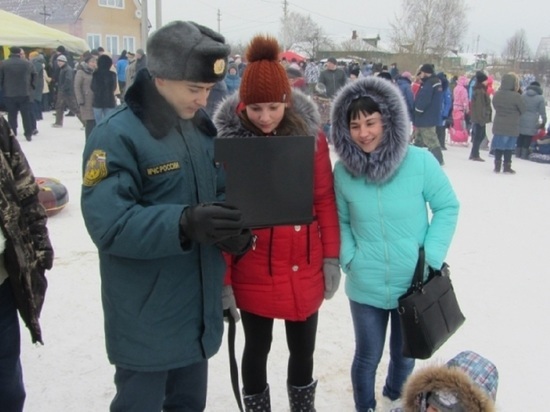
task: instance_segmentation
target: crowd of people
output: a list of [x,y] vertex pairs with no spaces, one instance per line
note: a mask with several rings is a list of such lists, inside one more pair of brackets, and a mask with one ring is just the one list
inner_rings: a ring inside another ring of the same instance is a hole
[[[479,152],[488,138],[486,127],[492,122],[490,150],[494,157],[494,172],[513,174],[512,157],[529,159],[535,135],[544,150],[550,146],[550,133],[543,133],[547,119],[541,87],[534,78],[523,88],[515,73],[504,74],[495,92],[492,77],[480,70],[473,76],[449,76],[427,62],[412,72],[373,63],[342,65],[332,56],[324,62],[280,59],[278,40],[266,34],[253,37],[244,56],[232,55],[223,35],[193,22],[175,21],[151,34],[145,50],[123,51],[116,61],[102,49],[85,52],[76,63],[61,45],[49,58],[14,47],[0,69],[0,84],[9,120],[0,119],[0,166],[3,209],[0,220],[0,403],[9,412],[23,410],[25,394],[19,357],[19,310],[35,342],[41,342],[38,316],[45,291],[44,271],[52,267],[53,251],[49,242],[44,211],[36,200],[37,186],[16,140],[20,112],[26,140],[31,141],[44,110],[55,106],[55,128],[62,127],[67,108],[82,122],[86,140],[83,154],[81,208],[86,227],[98,250],[107,355],[114,367],[115,394],[110,411],[204,410],[206,406],[208,361],[220,348],[225,316],[242,321],[244,340],[241,368],[243,409],[250,412],[271,411],[270,385],[285,385],[291,412],[314,412],[317,387],[314,371],[316,333],[322,304],[338,291],[342,271],[354,329],[355,351],[350,370],[356,412],[391,411],[417,412],[494,411],[498,378],[496,367],[479,354],[464,351],[444,365],[415,371],[415,360],[403,356],[397,301],[409,288],[421,246],[425,249],[426,265],[440,269],[451,245],[459,214],[459,200],[442,167],[447,142],[472,143],[469,160],[483,162]],[[214,139],[235,139],[255,136],[314,136],[312,222],[247,228],[240,209],[225,202],[226,170],[214,158]],[[288,353],[286,382],[270,381],[267,366],[276,320],[284,321]],[[383,353],[389,325],[389,367],[381,394],[375,394],[375,377]],[[25,205],[18,220],[10,213],[11,203]],[[329,154],[329,143],[339,157],[333,168]]]

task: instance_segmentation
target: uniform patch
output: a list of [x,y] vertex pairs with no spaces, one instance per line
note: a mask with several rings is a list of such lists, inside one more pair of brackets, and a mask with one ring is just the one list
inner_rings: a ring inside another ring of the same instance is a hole
[[215,74],[218,75],[222,74],[224,72],[225,68],[225,60],[223,59],[217,59],[214,63],[213,69]]
[[177,161],[173,161],[175,162],[171,162],[151,167],[147,168],[146,172],[148,176],[154,176],[156,175],[165,173],[176,170],[181,169],[180,163]]
[[85,186],[94,186],[106,177],[108,173],[107,168],[106,159],[106,155],[105,151],[101,150],[94,150],[91,155],[87,162],[85,172],[84,171],[83,184]]

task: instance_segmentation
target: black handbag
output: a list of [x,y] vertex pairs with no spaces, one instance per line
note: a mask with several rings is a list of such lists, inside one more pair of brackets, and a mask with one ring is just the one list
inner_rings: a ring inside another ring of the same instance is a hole
[[402,352],[404,357],[420,359],[428,359],[453,335],[464,322],[465,318],[460,309],[450,278],[446,273],[448,265],[444,264],[442,270],[429,269],[429,275],[427,281],[423,282],[425,255],[424,249],[422,246],[419,251],[419,257],[411,285],[408,291],[398,299],[398,308],[403,344]]

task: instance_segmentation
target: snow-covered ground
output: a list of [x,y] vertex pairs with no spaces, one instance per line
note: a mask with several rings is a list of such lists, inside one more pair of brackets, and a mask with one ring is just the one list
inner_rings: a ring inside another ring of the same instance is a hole
[[[550,301],[547,296],[550,284],[549,251],[550,165],[513,159],[517,175],[497,175],[492,172],[492,161],[484,151],[485,163],[468,161],[469,149],[451,145],[444,153],[447,171],[461,202],[459,224],[448,258],[456,291],[467,322],[430,362],[445,361],[464,349],[474,350],[493,361],[501,372],[497,401],[499,411],[546,410],[547,371],[550,348],[548,344]],[[52,130],[53,114],[48,112],[39,124],[40,133],[29,143],[18,137],[36,176],[59,178],[69,188],[70,202],[62,212],[50,219],[48,224],[56,255],[53,269],[49,273],[49,287],[41,319],[46,346],[34,348],[26,328],[22,329],[22,356],[27,393],[26,412],[52,412],[67,411],[90,412],[106,411],[114,393],[113,368],[107,361],[104,347],[99,275],[96,250],[85,229],[80,211],[81,154],[84,144],[84,134],[74,118],[65,118],[65,128]],[[348,303],[342,287],[333,299],[322,305],[317,340],[315,375],[318,379],[317,412],[353,411],[353,404],[349,370],[355,348]],[[223,346],[210,363],[207,412],[237,411],[231,389],[225,339]],[[268,373],[272,394],[273,412],[289,411],[285,388],[287,352],[282,322],[277,322]],[[388,357],[386,351],[379,372],[379,386],[383,379]],[[238,324],[237,350],[242,349],[242,330]]]

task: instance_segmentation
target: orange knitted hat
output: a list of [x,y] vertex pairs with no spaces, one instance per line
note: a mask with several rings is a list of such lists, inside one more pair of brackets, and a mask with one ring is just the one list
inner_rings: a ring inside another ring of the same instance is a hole
[[257,35],[253,38],[250,43],[246,52],[247,65],[242,76],[239,92],[241,102],[245,105],[259,103],[286,102],[290,101],[291,89],[284,67],[278,62],[279,48],[277,40],[270,36]]

